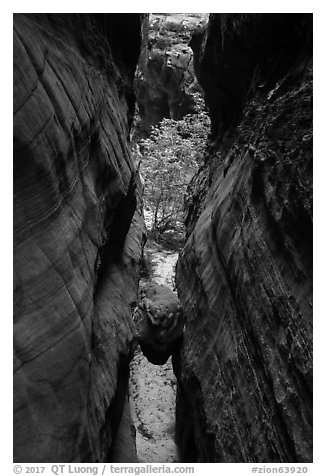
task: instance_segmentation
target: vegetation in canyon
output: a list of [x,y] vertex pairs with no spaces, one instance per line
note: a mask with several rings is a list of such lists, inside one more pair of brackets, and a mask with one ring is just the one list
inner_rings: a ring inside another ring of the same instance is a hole
[[308,14],[211,14],[206,27],[206,14],[14,14],[14,400],[14,463],[75,462],[304,463],[312,461],[312,75],[312,15]]
[[144,206],[149,215],[151,232],[155,238],[163,238],[173,241],[182,241],[184,236],[183,213],[183,199],[188,183],[202,162],[210,126],[210,120],[202,98],[199,93],[195,93],[196,110],[195,114],[188,114],[179,120],[164,118],[158,126],[153,126],[149,137],[140,141],[140,151],[141,156],[140,171],[145,181],[144,194]]

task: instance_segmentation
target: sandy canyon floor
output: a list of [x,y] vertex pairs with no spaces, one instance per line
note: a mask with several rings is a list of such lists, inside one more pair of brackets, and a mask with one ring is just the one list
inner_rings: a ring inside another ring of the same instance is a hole
[[[132,416],[136,429],[136,443],[139,462],[165,463],[178,462],[177,448],[174,441],[175,419],[176,381],[172,368],[171,357],[165,365],[159,366],[149,363],[138,347],[131,365],[130,392],[130,403]],[[152,264],[152,272],[151,281],[156,283],[174,288],[175,265],[178,257],[178,253],[162,249],[158,244],[150,243],[146,249],[148,259]]]

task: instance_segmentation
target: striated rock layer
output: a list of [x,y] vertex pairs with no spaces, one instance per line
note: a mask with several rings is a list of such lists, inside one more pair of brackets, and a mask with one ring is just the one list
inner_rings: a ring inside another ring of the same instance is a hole
[[206,34],[197,34],[192,41],[198,78],[204,90],[212,121],[212,137],[205,164],[191,182],[186,200],[188,238],[177,265],[177,289],[187,317],[183,343],[174,360],[174,367],[179,385],[177,408],[177,440],[184,461],[214,462],[308,462],[312,460],[312,67],[311,60],[312,16],[308,14],[213,14],[210,19]]
[[124,436],[124,461],[136,461],[127,395],[130,351],[135,330],[131,316],[131,306],[136,305],[137,279],[144,231],[142,218],[137,208],[139,188],[127,142],[134,105],[132,82],[140,48],[141,14],[112,15],[78,14],[16,14],[14,18],[14,460],[28,462],[122,461],[119,449],[122,434],[129,434],[130,438]]

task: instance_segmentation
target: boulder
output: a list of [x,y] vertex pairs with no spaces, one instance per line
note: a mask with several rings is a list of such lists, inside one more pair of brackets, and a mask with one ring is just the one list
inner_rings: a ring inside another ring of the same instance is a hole
[[151,363],[158,365],[163,365],[171,355],[180,342],[183,332],[185,319],[178,297],[169,287],[147,283],[140,287],[138,305],[134,313],[134,318],[137,330],[137,337],[144,354]]

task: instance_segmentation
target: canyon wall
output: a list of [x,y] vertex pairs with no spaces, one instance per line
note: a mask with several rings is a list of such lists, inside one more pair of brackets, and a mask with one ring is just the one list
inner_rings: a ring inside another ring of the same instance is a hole
[[190,47],[189,42],[193,32],[207,23],[208,15],[199,13],[181,14],[150,14],[148,23],[144,22],[147,40],[144,44],[135,79],[135,90],[139,111],[139,119],[135,129],[134,140],[149,135],[151,126],[156,125],[164,118],[171,118],[177,120],[190,113],[194,112],[195,108],[194,93],[201,91],[194,72],[193,59],[193,53]]
[[212,131],[204,164],[190,183],[186,199],[187,241],[177,265],[177,288],[186,316],[183,344],[173,359],[179,386],[177,404],[177,440],[183,461],[218,462],[312,462],[312,14],[211,14],[207,32],[198,32],[191,41],[195,56],[195,69],[209,108],[212,122]]
[[135,330],[130,309],[136,305],[139,266],[144,238],[144,226],[140,210],[140,182],[132,161],[127,142],[134,107],[133,78],[140,49],[142,14],[15,14],[14,19],[14,462],[67,462],[136,461],[127,395],[129,364]]

